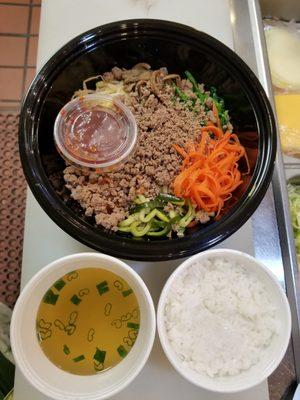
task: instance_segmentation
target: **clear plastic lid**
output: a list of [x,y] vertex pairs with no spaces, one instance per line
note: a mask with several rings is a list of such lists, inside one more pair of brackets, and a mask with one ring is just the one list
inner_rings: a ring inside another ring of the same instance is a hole
[[54,139],[58,150],[64,159],[78,167],[82,167],[109,171],[117,168],[127,160],[133,153],[137,139],[137,127],[135,119],[131,112],[120,100],[113,96],[104,95],[95,93],[79,97],[67,103],[61,110],[56,119],[54,129]]

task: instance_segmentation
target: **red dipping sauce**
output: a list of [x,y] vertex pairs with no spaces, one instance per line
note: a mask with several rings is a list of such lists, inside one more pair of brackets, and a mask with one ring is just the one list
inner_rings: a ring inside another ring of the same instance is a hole
[[131,156],[134,149],[137,137],[137,129],[134,117],[128,108],[119,100],[111,96],[93,94],[77,98],[66,104],[57,116],[54,129],[54,136],[56,145],[61,155],[69,162],[77,166],[103,170],[114,170],[127,160]]

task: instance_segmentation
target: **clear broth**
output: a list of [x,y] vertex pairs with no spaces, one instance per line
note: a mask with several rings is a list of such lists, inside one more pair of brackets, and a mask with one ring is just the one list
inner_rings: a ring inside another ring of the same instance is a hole
[[65,371],[79,375],[93,375],[111,368],[119,363],[130,351],[136,340],[139,331],[140,315],[138,301],[133,291],[121,277],[107,270],[98,268],[85,268],[70,272],[54,283],[47,291],[40,304],[37,315],[36,324],[37,338],[44,353],[51,362]]

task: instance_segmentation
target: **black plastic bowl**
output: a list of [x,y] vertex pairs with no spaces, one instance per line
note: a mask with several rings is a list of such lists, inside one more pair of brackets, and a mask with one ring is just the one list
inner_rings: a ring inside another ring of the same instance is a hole
[[[47,214],[65,231],[79,241],[93,248],[118,257],[139,260],[165,260],[187,256],[208,248],[225,239],[243,225],[256,209],[265,194],[272,175],[276,149],[276,139],[274,119],[271,108],[262,87],[254,74],[236,54],[220,42],[206,34],[186,26],[165,21],[148,19],[121,21],[98,27],[80,35],[61,48],[41,69],[31,86],[22,107],[20,123],[20,150],[22,163],[27,180],[34,195]],[[65,199],[57,192],[56,183],[48,177],[53,173],[61,178],[64,165],[54,146],[53,135],[54,120],[59,110],[71,97],[75,90],[82,87],[83,80],[109,70],[114,66],[129,68],[139,62],[148,62],[153,68],[167,67],[170,72],[182,74],[187,69],[193,73],[199,82],[204,82],[207,88],[214,86],[223,98],[232,118],[233,125],[248,153],[252,166],[250,175],[245,178],[245,184],[236,192],[234,198],[238,200],[225,212],[221,219],[189,231],[185,237],[155,240],[143,239],[139,240],[108,231],[96,226],[93,219],[85,217],[83,211],[75,201]]]

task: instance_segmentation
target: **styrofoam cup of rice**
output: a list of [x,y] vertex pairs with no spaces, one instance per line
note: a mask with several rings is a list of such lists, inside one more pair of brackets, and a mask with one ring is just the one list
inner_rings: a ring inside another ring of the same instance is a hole
[[291,315],[288,300],[275,275],[265,266],[253,257],[238,251],[226,249],[217,249],[200,253],[186,260],[175,270],[166,283],[160,297],[157,313],[157,323],[159,336],[164,352],[173,366],[182,376],[195,385],[211,391],[223,393],[232,393],[246,390],[264,381],[277,367],[285,354],[291,334]]

